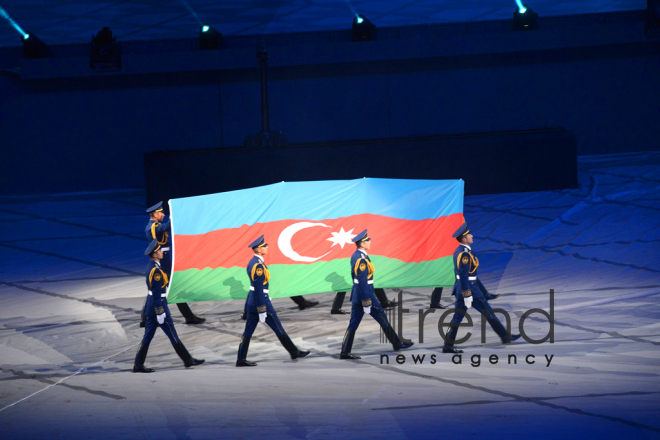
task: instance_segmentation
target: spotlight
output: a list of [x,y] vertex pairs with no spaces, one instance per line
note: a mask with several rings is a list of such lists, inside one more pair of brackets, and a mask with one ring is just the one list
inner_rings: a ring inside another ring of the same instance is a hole
[[513,30],[517,31],[536,30],[537,28],[537,22],[538,14],[526,5],[522,4],[521,0],[516,0],[517,7],[513,15]]
[[369,19],[360,14],[356,14],[352,24],[353,41],[368,41],[373,39],[373,35],[376,27]]
[[90,62],[90,69],[93,71],[112,71],[121,69],[121,49],[116,40],[116,36],[113,37],[112,32],[109,27],[104,27],[96,36],[92,36]]
[[22,37],[23,48],[24,58],[28,59],[33,58],[42,58],[48,56],[48,50],[46,44],[35,35],[30,32],[26,32]]
[[653,38],[654,37],[660,37],[660,0],[647,0],[646,22],[645,26],[645,30],[647,37]]
[[223,46],[223,35],[210,25],[208,24],[203,24],[200,28],[199,37],[200,35],[200,49],[204,50],[208,50],[221,49]]

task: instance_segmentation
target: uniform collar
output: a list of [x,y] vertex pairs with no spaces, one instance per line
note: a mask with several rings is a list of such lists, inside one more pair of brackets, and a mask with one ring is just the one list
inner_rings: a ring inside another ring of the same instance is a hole
[[366,251],[362,249],[358,249],[358,251],[363,253],[364,254],[368,256],[367,252]]
[[465,247],[470,251],[471,251],[471,247],[468,245],[461,243],[460,245]]
[[160,263],[157,261],[155,261],[155,265],[159,268],[161,267]]
[[264,259],[260,256],[256,254],[255,253],[255,257],[262,263],[264,263]]

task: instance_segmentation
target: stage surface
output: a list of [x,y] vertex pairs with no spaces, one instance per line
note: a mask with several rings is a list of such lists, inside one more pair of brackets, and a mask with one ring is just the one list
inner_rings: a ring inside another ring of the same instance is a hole
[[[555,191],[473,196],[465,198],[465,216],[476,239],[473,248],[481,263],[479,275],[489,290],[502,295],[491,305],[511,312],[516,328],[523,313],[532,308],[549,309],[550,289],[554,289],[554,343],[500,345],[489,327],[485,345],[478,338],[481,319],[474,313],[472,333],[460,365],[441,352],[442,342],[437,329],[439,311],[425,316],[424,343],[419,343],[419,310],[428,309],[431,288],[403,290],[403,335],[416,343],[399,364],[389,345],[381,343],[377,322],[367,317],[358,330],[352,353],[363,356],[359,361],[337,360],[349,316],[329,315],[333,293],[314,295],[322,304],[300,312],[289,298],[272,301],[284,326],[296,344],[313,352],[305,359],[292,362],[269,328],[259,325],[247,358],[260,364],[255,368],[234,368],[243,322],[240,317],[244,301],[191,304],[194,311],[208,320],[203,325],[187,326],[175,306],[171,309],[180,338],[195,357],[207,359],[205,365],[185,370],[164,334],[158,330],[145,364],[157,370],[155,374],[134,374],[130,372],[143,329],[138,327],[140,309],[146,294],[143,271],[146,266],[144,192],[132,191],[33,197],[2,197],[0,205],[0,439],[57,438],[129,438],[178,439],[259,437],[324,439],[337,438],[602,438],[660,438],[660,202],[660,152],[579,157],[579,189]],[[548,320],[536,313],[524,323],[528,336],[540,340],[548,331]],[[372,251],[377,253],[378,243],[391,238],[374,236]],[[509,355],[517,355],[517,365],[508,364]],[[381,354],[389,354],[389,365],[381,363]],[[426,357],[416,365],[411,355]],[[490,355],[498,355],[498,364],[489,362]],[[400,292],[388,289],[390,300]],[[446,291],[441,303],[450,304]]]

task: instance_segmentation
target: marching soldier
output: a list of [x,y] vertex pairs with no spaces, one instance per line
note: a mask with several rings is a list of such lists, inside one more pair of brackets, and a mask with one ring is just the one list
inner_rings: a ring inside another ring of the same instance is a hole
[[359,359],[361,357],[351,354],[351,351],[355,333],[364,315],[369,313],[380,325],[388,340],[392,344],[395,351],[411,347],[413,342],[402,342],[390,324],[376,296],[373,285],[375,268],[366,252],[370,249],[371,241],[367,234],[367,230],[365,230],[354,237],[352,241],[356,243],[357,249],[351,259],[351,276],[354,282],[351,294],[352,305],[350,322],[343,341],[340,359]]
[[247,316],[245,329],[239,346],[236,367],[256,366],[257,364],[246,359],[251,338],[259,322],[267,324],[277,336],[283,346],[289,353],[292,359],[302,358],[310,354],[310,352],[301,350],[293,343],[283,328],[271,303],[269,296],[269,287],[270,273],[264,262],[264,257],[268,252],[268,246],[263,235],[249,245],[254,254],[247,267],[247,274],[250,280],[250,289],[246,303]]
[[176,352],[183,361],[186,368],[204,363],[203,359],[199,360],[192,357],[178,337],[166,300],[167,294],[166,287],[169,281],[167,273],[162,269],[161,262],[165,254],[157,240],[153,240],[146,249],[145,254],[151,258],[146,271],[146,283],[149,290],[145,306],[146,324],[145,333],[135,358],[133,369],[133,373],[150,373],[155,371],[144,366],[145,361],[150,343],[154,336],[157,328],[160,327],[170,340]]
[[[161,266],[168,276],[171,277],[172,261],[170,238],[171,224],[169,219],[164,220],[165,216],[162,206],[163,202],[159,202],[145,211],[150,214],[150,219],[145,229],[146,238],[150,242],[155,239],[161,247],[163,253],[163,257]],[[185,319],[186,324],[202,324],[206,319],[195,316],[187,303],[178,303],[177,307]],[[144,309],[140,326],[144,327]]]
[[456,279],[452,293],[456,297],[455,304],[456,311],[452,319],[449,332],[447,334],[442,353],[460,353],[464,351],[453,347],[458,331],[458,326],[462,320],[467,309],[472,306],[482,314],[482,318],[487,319],[493,329],[501,339],[503,343],[509,343],[520,338],[520,334],[512,334],[504,328],[498,317],[494,314],[486,296],[486,291],[481,289],[483,285],[478,279],[477,272],[479,261],[472,251],[473,236],[468,229],[466,222],[452,235],[458,240],[459,244],[453,255],[454,268]]

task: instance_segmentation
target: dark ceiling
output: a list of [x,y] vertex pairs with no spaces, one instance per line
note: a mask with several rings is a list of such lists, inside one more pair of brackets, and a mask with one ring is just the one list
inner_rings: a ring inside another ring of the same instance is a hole
[[[84,0],[0,0],[0,46],[16,46],[21,44],[19,31],[11,24],[10,18],[23,30],[33,32],[49,45],[85,43],[104,26],[109,26],[119,40],[153,40],[191,38],[197,35],[200,23],[210,23],[225,35],[242,35],[349,29],[355,12],[363,14],[378,26],[398,26],[463,22],[511,18],[516,6],[513,0],[259,0],[144,0],[122,1]],[[646,0],[535,0],[529,4],[540,17],[646,9]]]

